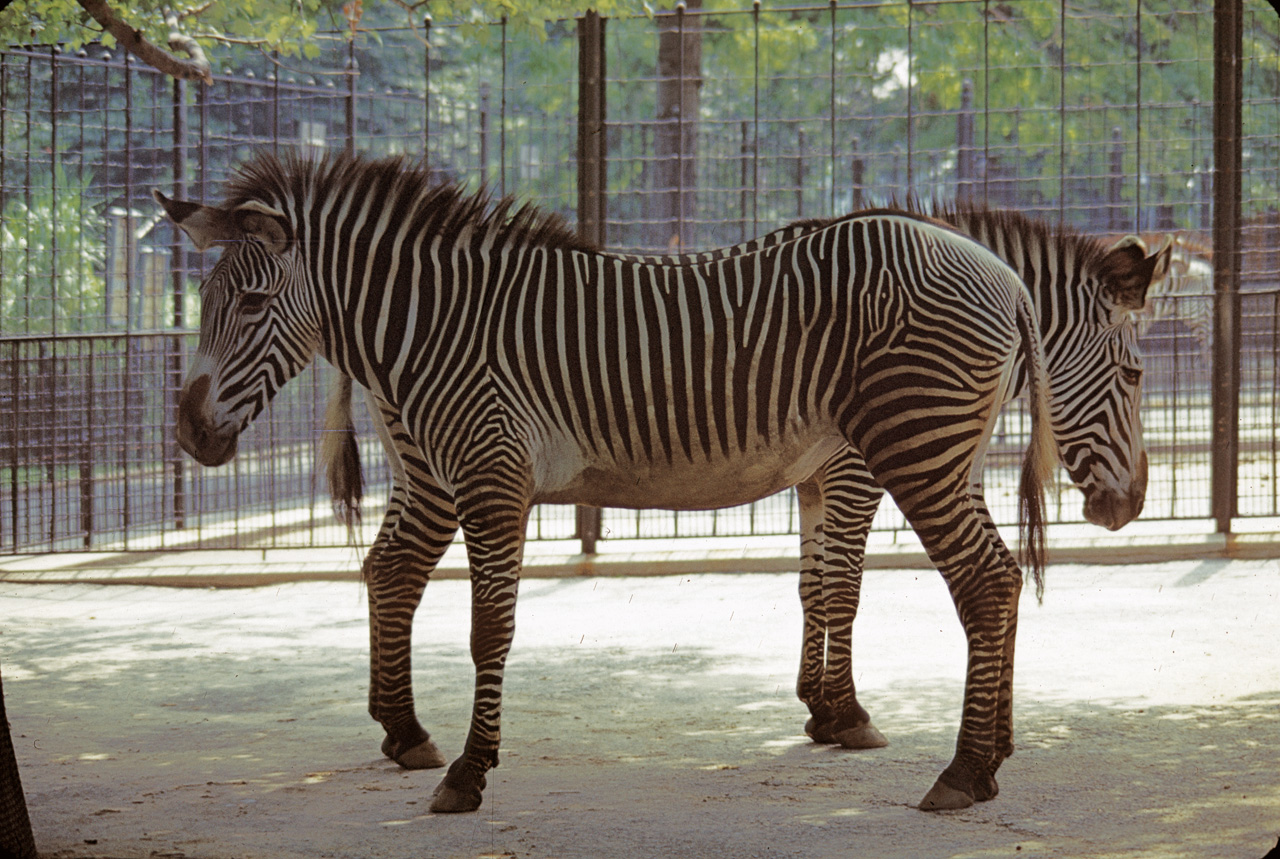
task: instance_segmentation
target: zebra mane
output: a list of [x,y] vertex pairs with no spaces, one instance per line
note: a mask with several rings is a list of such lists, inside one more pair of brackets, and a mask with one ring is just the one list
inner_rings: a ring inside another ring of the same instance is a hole
[[242,165],[227,184],[225,206],[232,209],[252,200],[288,211],[309,196],[318,201],[353,191],[374,197],[381,207],[393,207],[395,220],[415,219],[428,233],[441,235],[446,244],[465,234],[493,236],[496,243],[517,242],[557,249],[593,251],[596,247],[578,237],[558,214],[545,212],[530,203],[519,204],[510,194],[495,200],[489,190],[468,191],[455,181],[435,181],[425,165],[402,157],[371,159],[343,154],[311,158],[292,153],[282,158],[263,152]]
[[859,210],[835,217],[802,219],[790,223],[768,234],[765,238],[798,237],[842,222],[864,217],[887,216],[907,217],[934,225],[987,244],[995,237],[1020,239],[1022,246],[1030,250],[1059,249],[1064,252],[1084,270],[1093,269],[1106,255],[1111,242],[1083,233],[1068,225],[1054,225],[1043,219],[1032,217],[1012,209],[994,209],[975,202],[961,201],[946,203],[937,200],[923,201],[913,195],[904,204],[892,199],[884,206]]
[[[993,209],[976,202],[964,201],[942,203],[935,201],[923,207],[918,201],[910,201],[908,208],[920,211],[953,226],[965,222],[978,227],[987,236],[1018,236],[1025,247],[1041,249],[1056,246],[1069,255],[1081,269],[1091,270],[1107,255],[1108,244],[1099,238],[1087,235],[1067,224],[1055,225],[1044,219],[1031,217],[1019,211],[1010,209]],[[979,229],[963,231],[981,240]]]

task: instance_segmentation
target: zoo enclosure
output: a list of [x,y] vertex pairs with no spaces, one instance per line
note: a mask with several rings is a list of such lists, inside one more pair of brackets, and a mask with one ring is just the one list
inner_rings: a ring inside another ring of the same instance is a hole
[[[727,10],[554,23],[538,38],[505,24],[403,28],[366,20],[354,39],[333,33],[306,67],[242,55],[207,88],[188,87],[96,46],[71,57],[46,46],[0,53],[0,203],[5,219],[0,261],[0,552],[341,545],[347,534],[333,525],[313,464],[327,382],[320,367],[292,383],[243,438],[234,464],[208,471],[183,458],[172,439],[174,403],[199,316],[194,288],[213,260],[187,250],[149,200],[153,186],[183,198],[212,201],[234,165],[260,148],[422,155],[438,174],[527,199],[560,213],[607,247],[632,251],[696,249],[735,243],[792,220],[898,199],[966,196],[1097,234],[1178,232],[1187,241],[1181,291],[1163,298],[1142,339],[1148,362],[1144,421],[1152,462],[1147,519],[1280,516],[1277,493],[1280,333],[1280,25],[1263,3],[1242,10],[1240,221],[1230,232],[1239,247],[1240,289],[1223,303],[1235,335],[1238,375],[1216,354],[1213,285],[1214,58],[1210,6],[1095,0],[1085,9],[1062,2],[950,0]],[[604,511],[605,538],[786,533],[797,529],[795,499],[788,494],[715,514]],[[1005,421],[988,462],[988,498],[997,521],[1010,522],[1023,423],[1016,408]],[[573,538],[578,522],[563,508],[540,508],[531,527],[532,538]],[[1237,427],[1215,427],[1211,405],[1228,380]],[[1057,522],[1081,522],[1078,498],[1064,492],[1054,506]],[[1224,429],[1238,449],[1238,462],[1213,461]],[[365,426],[364,460],[372,472],[382,453]],[[366,519],[377,523],[384,494],[375,479]],[[884,509],[876,527],[903,528],[896,510]],[[1214,480],[1227,487],[1225,517],[1214,503]]]

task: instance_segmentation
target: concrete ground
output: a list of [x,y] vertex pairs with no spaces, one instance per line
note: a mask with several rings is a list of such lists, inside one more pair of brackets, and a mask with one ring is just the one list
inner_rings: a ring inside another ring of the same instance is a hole
[[[502,760],[475,815],[433,816],[425,810],[441,772],[403,772],[379,754],[380,730],[366,715],[367,639],[364,594],[356,582],[314,581],[235,589],[0,582],[0,658],[7,706],[38,847],[43,857],[263,859],[267,857],[979,857],[1233,857],[1263,859],[1280,835],[1280,562],[1212,560],[1114,566],[1053,565],[1043,606],[1024,596],[1018,642],[1015,711],[1018,751],[1000,770],[1001,795],[969,810],[928,815],[914,808],[953,751],[962,689],[965,644],[945,589],[935,573],[922,570],[869,571],[856,636],[860,697],[892,744],[881,751],[853,752],[814,746],[800,733],[806,714],[793,692],[801,626],[794,574],[767,573],[529,579],[522,585],[516,641],[508,672]],[[421,719],[451,757],[462,749],[471,695],[466,582],[433,582],[417,621],[414,676]]]

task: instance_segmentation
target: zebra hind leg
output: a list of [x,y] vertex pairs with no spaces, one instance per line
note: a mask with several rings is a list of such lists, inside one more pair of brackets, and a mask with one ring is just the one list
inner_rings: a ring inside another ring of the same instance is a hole
[[867,471],[861,455],[850,446],[831,458],[820,475],[824,540],[823,547],[821,600],[827,625],[826,638],[825,705],[832,718],[828,728],[833,743],[847,749],[872,749],[887,746],[889,741],[872,723],[870,713],[857,701],[852,660],[852,627],[858,610],[866,544],[873,520],[884,493]]

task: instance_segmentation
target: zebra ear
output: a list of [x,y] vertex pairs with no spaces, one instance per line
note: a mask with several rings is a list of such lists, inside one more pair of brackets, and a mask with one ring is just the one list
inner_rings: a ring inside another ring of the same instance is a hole
[[152,190],[153,197],[161,205],[172,222],[186,233],[199,251],[205,251],[217,243],[234,240],[239,237],[239,230],[233,218],[223,210],[194,203],[169,199],[157,190]]
[[1102,264],[1104,292],[1117,306],[1130,310],[1140,310],[1145,306],[1146,292],[1150,285],[1164,279],[1168,273],[1171,244],[1171,239],[1167,237],[1158,251],[1150,256],[1146,254],[1146,246],[1140,237],[1130,235],[1119,240],[1107,251]]
[[281,253],[288,247],[289,235],[286,225],[287,223],[284,212],[259,201],[249,201],[236,208],[235,212],[238,217],[240,228],[246,236],[256,238],[270,251],[277,254]]

